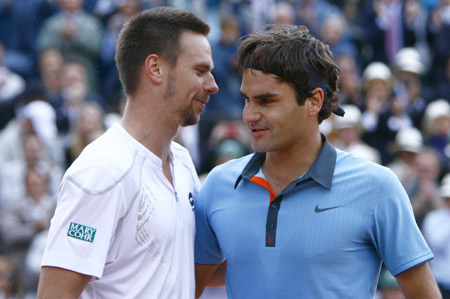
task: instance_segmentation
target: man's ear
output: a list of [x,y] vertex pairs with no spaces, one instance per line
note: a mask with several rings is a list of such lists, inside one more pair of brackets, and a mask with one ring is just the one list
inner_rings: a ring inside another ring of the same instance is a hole
[[311,91],[313,95],[310,97],[306,99],[305,104],[307,104],[308,112],[311,115],[318,115],[322,107],[324,98],[324,93],[322,89],[320,88],[316,88]]
[[152,54],[146,57],[144,68],[145,70],[145,74],[156,84],[160,84],[162,81],[163,70],[162,67],[162,61],[160,57],[156,54]]

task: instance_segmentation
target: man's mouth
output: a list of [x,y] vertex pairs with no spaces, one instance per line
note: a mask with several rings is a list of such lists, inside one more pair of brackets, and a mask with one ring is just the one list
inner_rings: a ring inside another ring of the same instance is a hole
[[263,135],[263,134],[269,130],[268,128],[264,127],[249,127],[250,133],[252,137],[259,137]]

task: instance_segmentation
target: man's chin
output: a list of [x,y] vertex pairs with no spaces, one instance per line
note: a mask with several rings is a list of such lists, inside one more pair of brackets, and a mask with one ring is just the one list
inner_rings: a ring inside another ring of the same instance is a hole
[[199,121],[200,117],[198,116],[194,117],[185,118],[181,125],[183,127],[191,126],[197,124]]

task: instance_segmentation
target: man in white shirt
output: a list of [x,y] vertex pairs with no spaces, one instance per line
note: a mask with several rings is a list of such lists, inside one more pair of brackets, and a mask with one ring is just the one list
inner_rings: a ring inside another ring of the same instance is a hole
[[187,10],[161,7],[142,12],[131,19],[122,30],[117,43],[116,63],[128,101],[122,120],[86,148],[64,175],[56,212],[53,218],[42,263],[42,271],[37,298],[139,298],[194,298],[194,261],[193,248],[195,228],[194,213],[194,201],[199,185],[194,166],[186,149],[172,141],[179,127],[195,124],[209,99],[209,95],[217,92],[218,88],[211,73],[213,66],[210,46],[206,37],[210,27]]

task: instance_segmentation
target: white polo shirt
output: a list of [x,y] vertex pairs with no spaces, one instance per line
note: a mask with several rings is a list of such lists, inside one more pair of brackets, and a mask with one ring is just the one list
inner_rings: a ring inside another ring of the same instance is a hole
[[163,174],[161,160],[128,134],[119,124],[115,124],[112,128],[86,148],[65,174],[61,186],[61,190],[56,211],[52,220],[42,265],[58,267],[93,276],[80,298],[194,298],[194,256],[193,249],[195,229],[194,208],[194,198],[198,192],[199,182],[193,163],[186,149],[173,142],[171,148],[173,187]]

